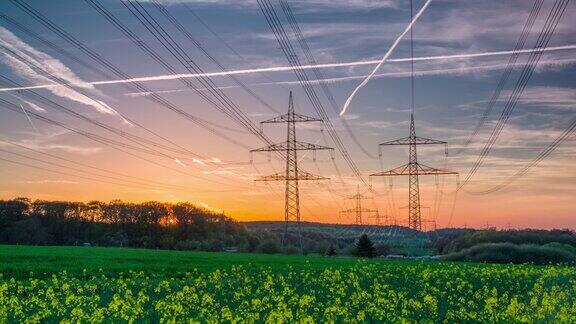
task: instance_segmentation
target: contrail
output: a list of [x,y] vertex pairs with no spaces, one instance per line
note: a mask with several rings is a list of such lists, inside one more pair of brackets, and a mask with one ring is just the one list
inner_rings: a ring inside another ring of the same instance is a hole
[[[414,72],[415,76],[445,75],[448,74],[458,74],[470,71],[486,71],[499,70],[509,65],[501,62],[500,64],[495,64],[474,66],[423,70],[417,70]],[[332,83],[362,79],[367,78],[366,74],[320,79],[313,79],[309,80],[311,84]],[[189,89],[170,89],[168,90],[163,90],[143,92],[135,92],[125,93],[124,95],[132,97],[146,96],[154,94],[161,94],[185,92],[192,91]],[[540,67],[549,66],[576,64],[576,59],[557,59],[555,60],[540,61],[539,63]],[[393,72],[379,73],[374,75],[373,78],[390,77],[403,77],[410,76],[412,72],[406,71],[404,72]],[[272,82],[252,83],[248,85],[252,86],[285,85],[299,84],[299,81],[278,81]],[[237,86],[227,86],[223,87],[217,87],[221,89],[234,89],[239,87]],[[516,63],[512,66],[517,66],[525,63]],[[201,91],[206,90],[202,88]]]
[[[98,85],[120,84],[135,82],[142,82],[165,81],[183,78],[192,78],[234,75],[274,72],[292,71],[294,69],[288,66],[281,67],[259,68],[250,69],[232,70],[221,72],[212,72],[201,74],[177,74],[150,76],[132,78],[128,79],[108,80],[102,81],[84,82],[81,84]],[[550,52],[576,49],[576,44],[551,47],[544,49],[526,49],[515,51],[500,51],[460,54],[408,58],[388,59],[387,62],[391,62],[430,61],[457,59],[465,59],[470,58],[509,55],[513,53],[530,53],[535,51]],[[359,61],[339,63],[331,63],[311,65],[304,65],[299,68],[306,69],[327,68],[350,67],[354,66],[375,65],[381,61],[375,60],[370,61]],[[57,84],[45,84],[42,85],[7,88],[0,88],[0,92],[37,89],[43,89],[61,86]],[[74,86],[77,84],[69,83]]]
[[22,105],[21,103],[20,106],[22,110],[28,121],[37,134],[39,134],[39,132],[38,130],[30,118],[28,114]]
[[377,65],[369,75],[355,88],[346,101],[339,115],[342,116],[346,111],[350,103],[355,96],[358,91],[367,84],[380,68],[387,60],[403,37],[413,26],[431,2],[433,0],[427,0],[418,13],[413,18],[409,25],[405,29],[397,38],[387,52],[382,58]]

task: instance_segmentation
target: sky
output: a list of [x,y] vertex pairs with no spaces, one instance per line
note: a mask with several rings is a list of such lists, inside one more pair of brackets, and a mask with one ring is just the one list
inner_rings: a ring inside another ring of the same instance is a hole
[[[289,91],[293,91],[296,113],[318,117],[255,0],[170,0],[127,2],[115,0],[2,1],[0,2],[0,163],[0,200],[23,196],[35,199],[86,201],[103,200],[191,202],[241,220],[284,220],[284,183],[255,182],[258,176],[284,171],[286,162],[264,153],[249,153],[267,144],[213,104],[221,92],[238,108],[244,121],[258,128],[259,122],[287,112]],[[414,25],[414,110],[416,135],[448,142],[448,156],[443,145],[418,145],[419,163],[458,172],[460,176],[420,176],[420,195],[425,226],[452,227],[575,228],[576,146],[573,133],[547,157],[514,182],[495,192],[484,194],[529,164],[571,125],[576,111],[576,29],[574,1],[570,2],[513,111],[479,170],[463,183],[493,131],[555,1],[544,1],[516,62],[482,128],[468,146],[464,145],[481,119],[496,89],[535,2],[522,0],[486,1],[433,0]],[[353,224],[355,215],[339,212],[354,207],[354,201],[346,198],[361,190],[364,207],[405,225],[407,219],[408,177],[369,177],[374,173],[408,163],[408,147],[383,147],[379,158],[379,143],[408,136],[411,104],[409,32],[365,87],[361,88],[342,117],[337,116],[349,95],[372,70],[410,22],[410,2],[397,0],[314,0],[288,2],[321,73],[319,81],[313,69],[305,70],[341,141],[360,172],[361,181],[340,153],[298,151],[299,169],[331,179],[300,182],[301,220]],[[301,123],[296,127],[298,140],[319,145],[335,146],[326,127],[319,123]],[[300,62],[307,62],[278,1],[270,1],[290,38]],[[262,132],[275,143],[286,140],[286,124],[264,125]],[[139,20],[135,8],[162,27],[160,39]],[[52,30],[17,5],[20,1],[50,20]],[[95,9],[99,8],[115,18],[133,39],[122,32]],[[320,84],[326,85],[336,105],[332,107]],[[378,222],[372,213],[364,214],[364,223]],[[189,72],[196,68],[209,75],[203,79]],[[163,47],[161,40],[169,39],[177,48]],[[200,80],[208,80],[219,92],[210,89]],[[60,30],[73,38],[72,42],[53,30]],[[416,12],[426,1],[413,1]],[[143,87],[135,87],[130,78],[137,78]]]

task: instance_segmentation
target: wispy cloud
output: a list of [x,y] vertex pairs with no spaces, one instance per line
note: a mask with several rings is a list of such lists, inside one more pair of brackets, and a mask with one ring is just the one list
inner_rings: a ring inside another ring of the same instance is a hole
[[35,147],[29,143],[27,143],[27,146],[33,148],[41,150],[57,150],[84,155],[89,155],[97,153],[102,151],[102,148],[92,147],[85,147],[68,145],[60,144],[50,144],[38,145]]
[[[79,145],[62,144],[62,136],[68,134],[68,131],[57,131],[55,132],[45,133],[41,135],[35,134],[31,137],[18,140],[11,140],[11,142],[36,150],[47,151],[58,151],[82,155],[90,155],[102,152],[102,149],[98,147],[90,147]],[[13,146],[7,143],[0,142],[0,146],[7,146],[11,147]]]
[[31,102],[24,100],[23,100],[26,104],[27,105],[31,108],[38,112],[45,112],[47,111],[43,108]]
[[53,180],[46,179],[42,180],[28,180],[20,181],[21,183],[30,184],[71,184],[73,185],[78,184],[80,183],[76,181],[66,180]]
[[[54,95],[68,99],[91,107],[100,113],[109,114],[118,114],[114,109],[99,99],[92,99],[79,92],[64,86],[56,84],[42,73],[49,75],[53,75],[76,87],[84,89],[96,95],[103,96],[92,84],[85,82],[59,60],[49,55],[34,48],[23,41],[7,29],[0,27],[0,46],[9,50],[3,51],[2,59],[14,72],[20,76],[33,81],[41,83],[50,83],[50,86],[45,88],[51,91]],[[40,71],[35,70],[32,66],[37,66]]]
[[[546,86],[533,86],[525,89],[519,101],[524,104],[537,105],[541,105],[549,107],[562,108],[576,108],[576,88]],[[510,92],[508,91],[504,93],[503,98],[509,97]]]

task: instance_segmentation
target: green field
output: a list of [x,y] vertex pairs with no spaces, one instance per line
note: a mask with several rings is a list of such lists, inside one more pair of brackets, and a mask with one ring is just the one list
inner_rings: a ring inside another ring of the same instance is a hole
[[201,272],[210,272],[218,269],[223,270],[235,265],[241,265],[249,267],[270,267],[275,270],[279,270],[289,265],[296,269],[310,268],[323,269],[329,266],[344,267],[353,267],[356,263],[356,259],[350,258],[328,258],[317,256],[309,256],[305,257],[297,256],[215,252],[191,252],[124,248],[76,247],[54,246],[49,247],[39,246],[16,246],[0,245],[0,272],[6,277],[28,278],[30,271],[36,277],[49,277],[54,273],[65,270],[70,274],[79,274],[84,272],[93,273],[101,272],[110,275],[114,275],[131,270],[155,273],[183,273],[187,271],[197,270]]
[[142,321],[146,322],[198,320],[202,322],[247,321],[251,322],[336,321],[340,322],[421,320],[442,321],[569,322],[576,318],[576,268],[563,266],[493,265],[422,261],[372,261],[336,258],[224,253],[209,253],[103,248],[0,246],[0,322],[80,321],[107,322]]

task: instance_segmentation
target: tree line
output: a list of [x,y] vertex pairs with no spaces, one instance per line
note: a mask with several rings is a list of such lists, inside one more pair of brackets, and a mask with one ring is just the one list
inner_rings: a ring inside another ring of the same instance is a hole
[[447,260],[501,263],[532,263],[536,264],[565,263],[576,264],[576,234],[572,231],[567,229],[541,230],[530,229],[520,230],[505,230],[501,231],[490,229],[470,232],[450,237],[441,238],[435,242],[434,246],[439,254],[443,254]]
[[227,248],[245,251],[255,251],[262,245],[276,238],[265,232],[250,232],[241,224],[221,213],[216,213],[189,203],[178,203],[174,204],[157,202],[132,203],[115,200],[109,202],[93,201],[86,203],[81,202],[32,200],[23,197],[10,200],[0,200],[0,244],[61,245],[89,245],[194,250],[220,251]]

